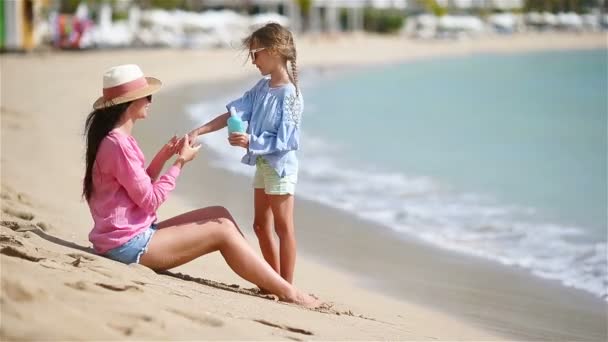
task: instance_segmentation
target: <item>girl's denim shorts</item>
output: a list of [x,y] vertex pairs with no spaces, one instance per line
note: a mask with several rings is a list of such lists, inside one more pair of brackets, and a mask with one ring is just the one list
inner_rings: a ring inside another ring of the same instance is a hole
[[141,257],[147,250],[152,237],[157,229],[157,224],[152,224],[151,226],[132,238],[124,244],[108,251],[103,255],[113,260],[128,264],[135,263],[139,263]]

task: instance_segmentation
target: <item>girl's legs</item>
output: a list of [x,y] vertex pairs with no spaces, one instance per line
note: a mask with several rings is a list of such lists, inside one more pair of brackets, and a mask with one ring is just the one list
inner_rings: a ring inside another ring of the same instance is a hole
[[277,273],[280,273],[279,258],[272,229],[272,222],[273,218],[268,195],[266,195],[264,189],[256,189],[254,191],[254,209],[255,213],[253,227],[259,242],[260,248],[264,258]]
[[286,281],[292,284],[296,258],[296,245],[293,213],[294,205],[294,195],[268,195],[273,216],[274,216],[274,227],[280,241],[280,274]]
[[278,295],[281,300],[293,302],[309,307],[317,306],[318,301],[296,289],[279,276],[276,272],[253,251],[240,233],[231,219],[227,210],[220,207],[202,209],[184,214],[159,223],[159,229],[153,236],[149,244],[147,252],[141,256],[140,263],[155,270],[166,270],[183,264],[205,254],[219,250],[230,267],[239,275],[249,281]]

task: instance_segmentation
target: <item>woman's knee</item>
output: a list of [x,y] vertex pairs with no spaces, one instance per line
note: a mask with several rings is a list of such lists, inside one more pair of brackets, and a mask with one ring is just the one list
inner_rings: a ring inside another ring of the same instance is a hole
[[227,218],[231,220],[233,220],[233,218],[228,209],[222,206],[211,206],[213,207],[208,207],[207,210],[211,210],[212,211],[214,216],[220,218]]
[[222,244],[233,240],[236,238],[242,238],[236,226],[233,221],[227,218],[223,217],[219,217],[214,219],[217,224],[216,234],[218,235],[218,239]]
[[237,231],[237,228],[234,222],[231,218],[223,217],[219,217],[212,219],[224,229],[222,230],[231,231]]

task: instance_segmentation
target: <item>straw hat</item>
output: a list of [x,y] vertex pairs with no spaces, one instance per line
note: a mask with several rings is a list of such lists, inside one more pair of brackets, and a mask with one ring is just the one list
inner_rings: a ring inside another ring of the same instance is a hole
[[103,74],[103,96],[97,99],[93,105],[96,110],[131,101],[151,95],[160,89],[162,84],[160,80],[152,77],[145,77],[138,65],[131,64],[112,67]]

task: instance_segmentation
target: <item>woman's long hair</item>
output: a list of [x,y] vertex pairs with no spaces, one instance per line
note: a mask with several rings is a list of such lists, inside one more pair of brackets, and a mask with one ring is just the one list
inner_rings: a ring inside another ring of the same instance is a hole
[[95,110],[89,114],[86,120],[84,133],[86,140],[86,167],[85,176],[83,182],[83,190],[82,194],[88,202],[93,194],[93,168],[99,147],[102,141],[116,125],[119,121],[131,102],[128,102],[104,108]]

